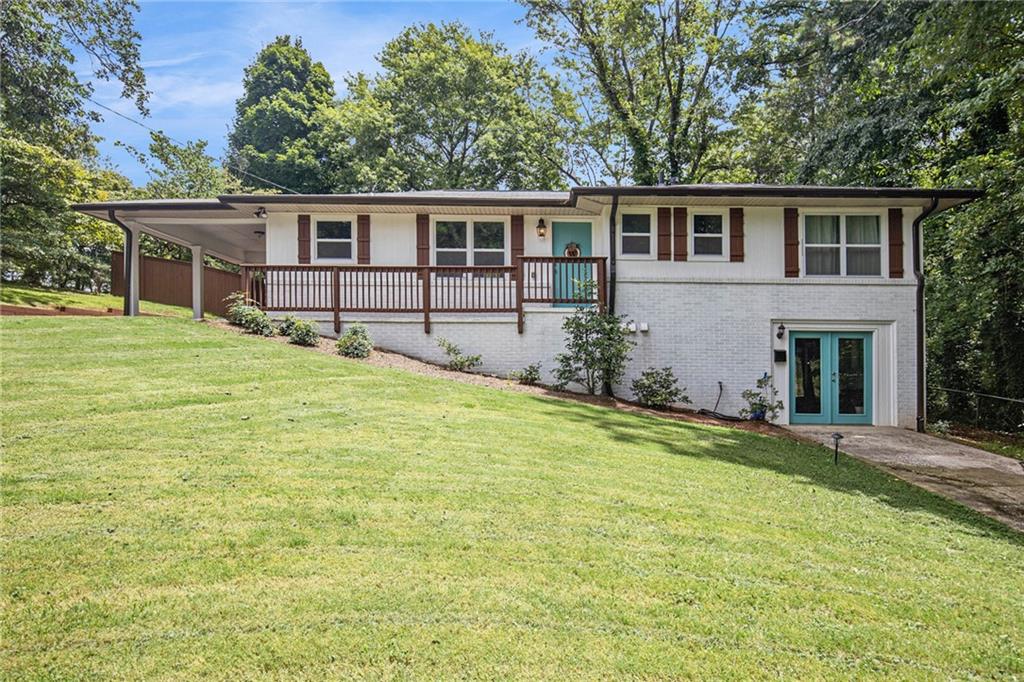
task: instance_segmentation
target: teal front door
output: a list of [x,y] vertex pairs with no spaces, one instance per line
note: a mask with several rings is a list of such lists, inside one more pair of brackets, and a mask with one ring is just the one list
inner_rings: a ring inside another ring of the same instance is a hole
[[[562,307],[577,305],[573,302],[583,298],[579,294],[579,283],[590,280],[597,281],[593,265],[589,263],[569,263],[555,263],[552,273],[552,285],[553,305]],[[592,255],[592,227],[590,222],[571,222],[557,221],[552,223],[552,255],[558,257],[574,256],[579,257],[588,257]]]
[[789,346],[790,367],[789,380],[789,415],[791,424],[872,424],[872,334],[863,332],[791,332]]

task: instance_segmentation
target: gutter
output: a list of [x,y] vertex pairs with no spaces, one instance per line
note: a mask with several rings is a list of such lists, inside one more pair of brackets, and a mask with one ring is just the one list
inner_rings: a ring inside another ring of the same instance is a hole
[[921,224],[923,220],[935,212],[939,202],[938,196],[933,196],[930,203],[924,210],[913,222],[912,227],[913,249],[913,271],[917,282],[916,289],[916,350],[917,372],[917,405],[916,430],[921,433],[925,433],[926,421],[926,380],[925,313],[925,276],[923,271],[922,254],[922,243]]
[[131,230],[122,222],[117,218],[115,209],[108,210],[108,218],[109,222],[117,225],[123,230],[125,243],[123,259],[123,276],[124,280],[123,313],[125,317],[131,316],[132,261],[133,243],[134,236]]

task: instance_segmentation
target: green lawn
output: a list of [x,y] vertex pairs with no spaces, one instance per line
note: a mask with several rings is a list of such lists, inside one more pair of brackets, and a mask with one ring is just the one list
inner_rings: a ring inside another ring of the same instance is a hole
[[385,370],[170,318],[6,318],[1,321],[3,372],[2,572],[0,670],[4,679],[135,678],[669,678],[1011,678],[1024,676],[1024,536],[846,458],[835,468],[827,450],[738,431],[712,428]]
[[[119,311],[123,309],[123,297],[119,296],[25,286],[18,284],[10,284],[5,282],[0,285],[0,302],[13,305],[52,308],[62,305],[64,306],[105,311],[109,308]],[[140,311],[148,314],[183,317],[191,317],[192,309],[140,300]]]

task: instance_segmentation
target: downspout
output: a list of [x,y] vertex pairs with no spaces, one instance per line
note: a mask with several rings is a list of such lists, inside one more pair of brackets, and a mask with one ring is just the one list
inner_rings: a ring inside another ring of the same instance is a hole
[[109,222],[117,225],[123,230],[125,243],[123,257],[124,296],[123,309],[123,315],[127,317],[131,315],[132,258],[133,244],[133,234],[129,228],[117,218],[115,210],[111,209],[108,212]]
[[916,281],[916,350],[917,372],[917,405],[916,430],[921,433],[925,432],[926,422],[926,378],[925,313],[925,276],[923,271],[922,254],[922,242],[921,225],[922,221],[934,212],[938,205],[938,197],[933,197],[929,205],[913,222],[912,232],[913,244],[913,268]]
[[[616,254],[617,250],[616,233],[616,225],[619,194],[612,194],[612,199],[609,220],[609,253],[607,310],[609,314],[615,315],[616,283]],[[604,394],[610,397],[614,397],[613,388],[610,382],[606,381],[603,387]]]

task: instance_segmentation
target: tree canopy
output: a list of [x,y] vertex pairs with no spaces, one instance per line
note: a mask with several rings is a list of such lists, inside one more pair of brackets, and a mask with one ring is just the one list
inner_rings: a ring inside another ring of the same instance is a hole
[[313,61],[301,40],[285,35],[277,38],[261,50],[252,64],[246,68],[243,81],[244,93],[237,101],[234,126],[228,137],[229,146],[228,155],[231,171],[242,183],[269,188],[279,185],[300,192],[314,193],[328,191],[321,173],[322,158],[312,144],[320,126],[321,113],[333,103],[334,83],[322,63]]
[[409,27],[385,45],[378,58],[382,71],[373,79],[359,73],[347,79],[348,92],[331,120],[327,142],[330,155],[348,164],[336,179],[335,186],[377,190],[449,188],[492,189],[526,189],[564,186],[568,167],[560,130],[562,117],[572,114],[567,93],[526,53],[512,54],[489,34],[474,35],[460,22]]

